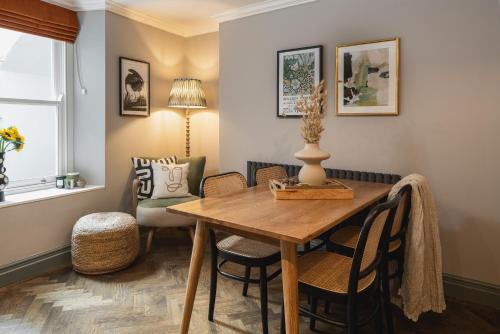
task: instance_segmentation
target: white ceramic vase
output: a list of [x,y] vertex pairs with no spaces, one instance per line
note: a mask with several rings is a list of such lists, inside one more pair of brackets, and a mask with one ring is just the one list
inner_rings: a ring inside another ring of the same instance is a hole
[[306,143],[304,148],[294,154],[295,158],[302,160],[304,164],[299,173],[298,178],[301,183],[305,183],[311,185],[321,185],[325,183],[326,177],[326,173],[321,165],[321,161],[329,159],[331,155],[327,152],[323,151],[319,148],[319,144],[312,144]]

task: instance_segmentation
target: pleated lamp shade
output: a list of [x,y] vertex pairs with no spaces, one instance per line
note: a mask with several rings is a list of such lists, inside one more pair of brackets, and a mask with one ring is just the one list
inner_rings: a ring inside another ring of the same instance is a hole
[[203,90],[201,80],[188,78],[179,78],[174,80],[169,99],[168,103],[168,107],[177,108],[187,108],[191,109],[202,108],[207,108],[207,105],[204,91]]

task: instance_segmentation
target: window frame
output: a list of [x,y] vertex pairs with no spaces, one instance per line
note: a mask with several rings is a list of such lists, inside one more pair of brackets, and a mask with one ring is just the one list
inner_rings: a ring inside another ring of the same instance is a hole
[[71,95],[67,95],[73,93],[73,45],[60,41],[52,39],[52,44],[53,56],[52,61],[53,75],[53,83],[54,91],[56,96],[52,99],[6,98],[0,97],[0,103],[22,105],[45,106],[52,106],[56,107],[57,129],[56,175],[49,175],[38,178],[27,179],[11,181],[5,190],[5,194],[14,194],[50,188],[54,187],[57,175],[65,174],[72,165],[72,156],[69,151],[72,144],[72,132],[73,128],[71,122],[73,109]]

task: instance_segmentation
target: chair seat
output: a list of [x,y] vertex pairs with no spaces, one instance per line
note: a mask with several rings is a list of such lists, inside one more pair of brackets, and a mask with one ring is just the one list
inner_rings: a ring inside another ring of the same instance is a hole
[[[352,226],[347,226],[338,230],[331,235],[329,241],[334,244],[355,249],[359,236],[361,230],[361,226],[354,226],[350,225]],[[393,252],[399,249],[401,245],[401,240],[397,239],[389,243],[389,252]]]
[[137,223],[142,226],[157,227],[176,227],[191,226],[196,224],[196,219],[189,217],[166,212],[166,207],[199,199],[197,196],[185,196],[187,197],[182,197],[159,199],[145,199],[138,202],[136,217],[137,219]]
[[[324,251],[313,251],[303,256],[298,259],[298,278],[299,282],[311,286],[334,293],[343,294],[347,294],[349,278],[352,264],[352,258],[335,253]],[[359,281],[358,286],[358,292],[365,290],[372,284],[376,276],[376,272],[374,271]]]
[[232,235],[224,239],[223,239],[217,243],[217,247],[219,251],[227,252],[236,255],[249,258],[263,258],[271,256],[276,254],[280,252],[280,249],[278,247],[250,239],[234,235]]

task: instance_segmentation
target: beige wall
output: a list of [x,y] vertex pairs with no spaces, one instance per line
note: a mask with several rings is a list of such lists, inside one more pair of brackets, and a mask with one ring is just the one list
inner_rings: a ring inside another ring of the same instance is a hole
[[[299,164],[292,154],[303,146],[299,132],[300,120],[276,118],[276,50],[322,44],[324,48],[324,73],[329,91],[329,105],[324,123],[326,130],[320,145],[332,154],[332,158],[323,164],[328,167],[398,173],[404,175],[413,172],[421,173],[429,178],[438,205],[445,272],[500,285],[500,244],[500,217],[497,212],[500,193],[500,158],[498,146],[500,142],[500,109],[498,99],[500,84],[500,10],[497,0],[420,0],[359,0],[355,1],[322,0],[313,3],[224,23],[220,27],[220,166],[222,171],[237,170],[245,172],[245,160],[272,161]],[[371,40],[401,36],[401,74],[400,117],[336,117],[334,111],[335,45],[343,43]]]
[[[193,115],[193,154],[206,154],[208,159],[207,171],[218,171],[218,123],[217,100],[218,57],[217,34],[210,34],[188,39],[133,21],[109,12],[94,11],[78,13],[82,27],[77,41],[80,52],[80,64],[83,82],[88,91],[88,95],[79,95],[80,89],[75,81],[75,169],[83,171],[83,176],[100,181],[105,179],[105,189],[77,195],[0,209],[0,267],[27,257],[63,247],[69,244],[72,227],[75,221],[84,214],[99,211],[130,211],[130,183],[133,176],[131,157],[137,155],[156,156],[174,154],[184,156],[184,112],[166,107],[173,78],[189,75],[196,76],[205,81],[209,106],[208,112],[199,112]],[[151,67],[151,116],[146,118],[138,117],[123,117],[119,115],[118,56],[133,58],[149,62]],[[98,159],[100,168],[95,168],[94,159]],[[105,156],[105,173],[102,161],[101,154]]]
[[206,174],[217,174],[219,167],[219,125],[218,102],[219,54],[218,33],[210,33],[206,34],[187,38],[185,43],[186,75],[192,77],[202,80],[207,99],[208,108],[203,110],[199,110],[192,113],[191,141],[192,155],[207,155]]

